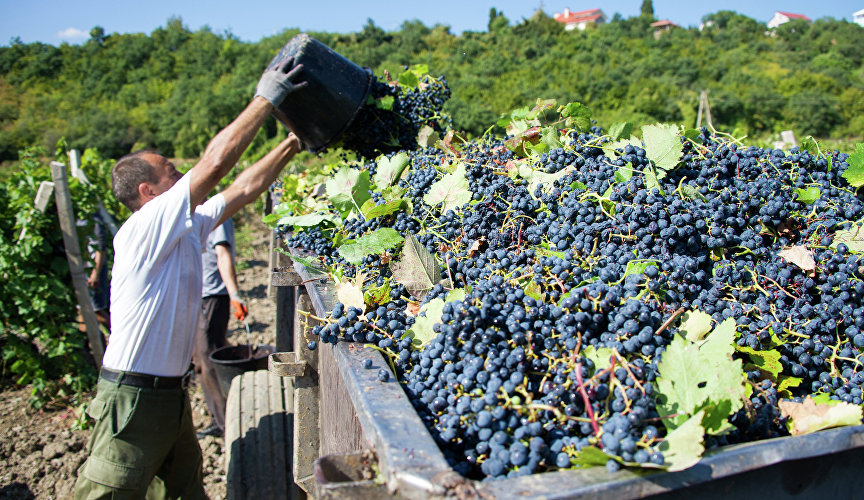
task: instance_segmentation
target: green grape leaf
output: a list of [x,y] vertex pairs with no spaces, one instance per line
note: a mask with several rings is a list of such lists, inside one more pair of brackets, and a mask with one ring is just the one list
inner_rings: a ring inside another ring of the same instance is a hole
[[681,193],[684,198],[692,200],[696,200],[707,201],[707,198],[700,192],[698,188],[687,184],[681,184]]
[[678,330],[685,335],[686,339],[692,342],[697,342],[702,340],[712,329],[712,316],[699,310],[693,310],[684,314],[682,318],[683,322]]
[[395,100],[394,96],[388,96],[384,96],[376,100],[375,104],[377,108],[385,110],[392,110]]
[[569,127],[574,126],[581,132],[587,131],[591,125],[591,119],[592,113],[590,109],[578,102],[572,102],[565,105],[560,106],[558,110],[562,118],[565,118],[565,125]]
[[693,342],[677,334],[662,356],[658,369],[657,389],[659,402],[657,409],[667,428],[673,430],[699,411],[706,411],[702,423],[708,433],[717,434],[727,431],[732,427],[727,420],[730,415],[742,407],[746,391],[745,377],[741,360],[733,360],[735,329],[735,319],[729,318],[716,327],[703,341]]
[[683,146],[680,140],[677,127],[673,125],[656,124],[654,125],[647,125],[642,127],[643,135],[643,140],[645,144],[646,156],[659,168],[665,170],[672,170],[677,166],[683,154]]
[[418,241],[414,235],[409,235],[405,240],[401,259],[390,263],[393,279],[404,286],[410,295],[421,300],[431,288],[440,281],[441,270],[434,256]]
[[600,370],[604,370],[611,367],[611,361],[614,355],[612,348],[601,347],[599,349],[592,345],[588,346],[583,348],[581,352],[582,356],[592,361],[594,365],[595,373]]
[[815,155],[819,153],[820,149],[816,140],[812,136],[808,136],[802,140],[799,149],[801,151],[807,151],[812,154]]
[[530,297],[538,301],[545,301],[545,295],[542,291],[541,285],[532,281],[532,282],[525,286],[523,290],[524,290],[525,295]]
[[772,378],[777,379],[782,370],[782,364],[780,363],[781,353],[775,350],[766,350],[762,351],[756,350],[747,346],[740,346],[736,345],[735,350],[740,353],[746,354],[749,358],[753,366],[767,373],[771,374]]
[[587,191],[588,187],[583,183],[578,181],[574,181],[569,187],[573,190],[577,190]]
[[665,194],[659,182],[658,176],[654,170],[651,166],[646,166],[644,172],[643,170],[646,189],[649,191],[656,188],[662,195],[666,195]]
[[693,466],[699,461],[704,451],[703,441],[705,433],[702,423],[704,411],[700,410],[667,435],[657,448],[663,454],[668,470],[673,472],[683,470]]
[[682,133],[682,136],[690,140],[690,141],[694,141],[697,140],[701,133],[700,130],[696,129],[684,129]]
[[[428,344],[437,334],[434,330],[434,324],[440,323],[443,312],[445,301],[439,297],[423,305],[418,315],[415,318],[414,323],[403,337],[412,338],[412,344],[418,347]],[[425,316],[421,314],[425,312]]]
[[790,400],[781,400],[778,405],[781,411],[781,415],[788,418],[787,426],[792,436],[802,435],[829,428],[857,425],[861,424],[862,416],[862,406],[839,401],[832,404],[820,404],[809,396],[800,404]]
[[465,166],[462,162],[458,163],[454,172],[443,176],[440,180],[432,184],[428,193],[424,195],[423,200],[432,207],[442,203],[441,213],[444,214],[449,210],[455,210],[461,206],[471,201],[473,195],[470,190],[468,181],[465,175]]
[[560,140],[560,135],[558,131],[555,127],[546,127],[541,129],[541,137],[540,144],[547,146],[547,150],[552,149],[559,148],[563,146]]
[[397,246],[403,242],[404,238],[394,229],[385,227],[379,229],[372,233],[364,235],[355,240],[346,240],[338,250],[339,254],[349,262],[355,265],[359,265],[362,261],[363,257],[370,255],[375,255]]
[[857,188],[858,187],[864,186],[864,144],[858,143],[856,146],[856,152],[849,156],[847,160],[849,167],[842,175],[850,185]]
[[389,280],[380,286],[374,285],[370,286],[364,293],[364,300],[366,304],[374,305],[389,302],[391,289]]
[[524,116],[530,120],[536,119],[546,111],[553,108],[557,105],[557,101],[554,99],[543,99],[537,98],[535,106]]
[[627,165],[621,166],[618,167],[614,174],[615,181],[619,183],[624,183],[630,180],[633,176],[633,169],[632,165],[628,163]]
[[616,141],[629,136],[632,134],[633,124],[629,122],[625,121],[614,124],[609,130],[609,135]]
[[577,452],[577,457],[571,457],[571,465],[578,467],[593,467],[602,466],[606,464],[610,458],[615,459],[605,452],[594,446],[585,446]]
[[808,187],[807,189],[799,188],[794,191],[797,193],[797,200],[802,203],[809,205],[821,198],[821,190],[817,187]]
[[312,227],[321,225],[325,223],[329,223],[332,225],[334,216],[330,214],[320,213],[313,213],[296,216],[285,216],[280,218],[277,223],[278,226],[287,225],[295,227]]
[[363,214],[366,219],[373,219],[373,218],[386,216],[401,211],[406,208],[408,204],[407,200],[401,199],[398,200],[390,201],[380,205],[374,204],[374,200],[372,206],[368,206],[365,204],[361,209]]
[[340,213],[343,219],[345,218],[355,209],[359,212],[361,205],[371,198],[369,191],[370,185],[369,172],[365,170],[362,171],[348,167],[344,167],[337,172],[326,184],[326,190],[328,197],[333,205]]
[[778,377],[778,383],[777,389],[778,393],[791,397],[791,393],[789,390],[790,388],[799,387],[803,380],[800,378],[788,376],[782,376]]
[[622,282],[626,278],[631,275],[644,274],[648,267],[654,265],[659,267],[659,261],[653,260],[640,260],[632,260],[627,263],[624,274],[621,279]]
[[410,161],[409,155],[403,151],[389,158],[383,155],[377,159],[376,172],[373,179],[376,187],[380,190],[397,183]]
[[464,301],[466,294],[466,289],[454,289],[448,293],[445,300],[439,297],[423,305],[418,312],[413,325],[402,338],[406,336],[413,339],[412,343],[419,348],[425,345],[434,338],[437,334],[434,330],[434,325],[441,322],[441,318],[443,314],[443,309],[446,303],[458,301]]
[[836,250],[837,246],[841,243],[845,243],[848,247],[850,252],[857,253],[864,253],[864,222],[858,222],[849,229],[847,230],[839,230],[835,232],[833,240],[831,244],[831,248]]

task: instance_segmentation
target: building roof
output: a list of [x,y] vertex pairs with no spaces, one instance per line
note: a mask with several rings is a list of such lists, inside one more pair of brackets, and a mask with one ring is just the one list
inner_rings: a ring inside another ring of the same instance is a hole
[[776,12],[789,18],[790,19],[801,19],[809,22],[811,19],[805,15],[799,14],[780,11],[776,11]]
[[862,9],[858,11],[853,13],[853,16],[860,16],[864,15],[864,9]]
[[666,26],[673,27],[678,27],[679,25],[669,20],[661,20],[659,21],[653,22],[649,25],[656,28]]
[[585,22],[592,22],[596,21],[602,17],[605,17],[601,9],[593,9],[575,12],[572,12],[565,8],[564,13],[555,13],[553,17],[556,21],[567,24]]

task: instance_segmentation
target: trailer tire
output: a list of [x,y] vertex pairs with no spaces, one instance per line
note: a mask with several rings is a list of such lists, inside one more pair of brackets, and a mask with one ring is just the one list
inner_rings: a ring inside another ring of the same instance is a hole
[[293,379],[270,374],[267,370],[245,372],[232,380],[226,404],[225,448],[224,453],[226,473],[226,497],[230,500],[260,500],[274,498],[297,498],[300,491],[293,482],[292,452],[293,434]]

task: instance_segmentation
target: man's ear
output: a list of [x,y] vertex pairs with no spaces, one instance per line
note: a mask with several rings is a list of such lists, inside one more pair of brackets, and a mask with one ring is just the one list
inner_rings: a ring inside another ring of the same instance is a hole
[[146,202],[155,197],[155,195],[150,185],[145,182],[141,182],[143,183],[139,183],[138,188],[139,199],[142,205]]

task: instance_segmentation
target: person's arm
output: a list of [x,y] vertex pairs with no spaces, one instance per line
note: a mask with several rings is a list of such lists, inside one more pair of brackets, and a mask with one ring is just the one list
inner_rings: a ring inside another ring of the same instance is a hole
[[217,259],[217,267],[228,292],[229,292],[230,300],[234,315],[237,320],[244,320],[248,312],[246,304],[239,296],[239,289],[236,279],[236,272],[232,255],[229,246],[223,242],[214,246]]
[[218,223],[221,224],[236,213],[240,208],[253,201],[273,183],[289,160],[300,150],[300,143],[298,138],[290,133],[288,137],[259,161],[239,174],[235,181],[221,193],[225,200],[225,207],[222,217]]
[[206,197],[218,183],[234,166],[247,148],[264,121],[274,108],[280,105],[287,95],[306,86],[306,82],[298,81],[303,65],[293,66],[293,60],[289,59],[265,72],[258,84],[255,98],[234,121],[217,134],[209,143],[201,159],[188,173],[190,177],[190,200],[192,209],[202,203]]
[[91,288],[96,288],[99,284],[99,275],[102,269],[105,264],[106,258],[106,254],[105,250],[97,250],[94,254],[94,265],[90,275],[88,279],[88,286]]

